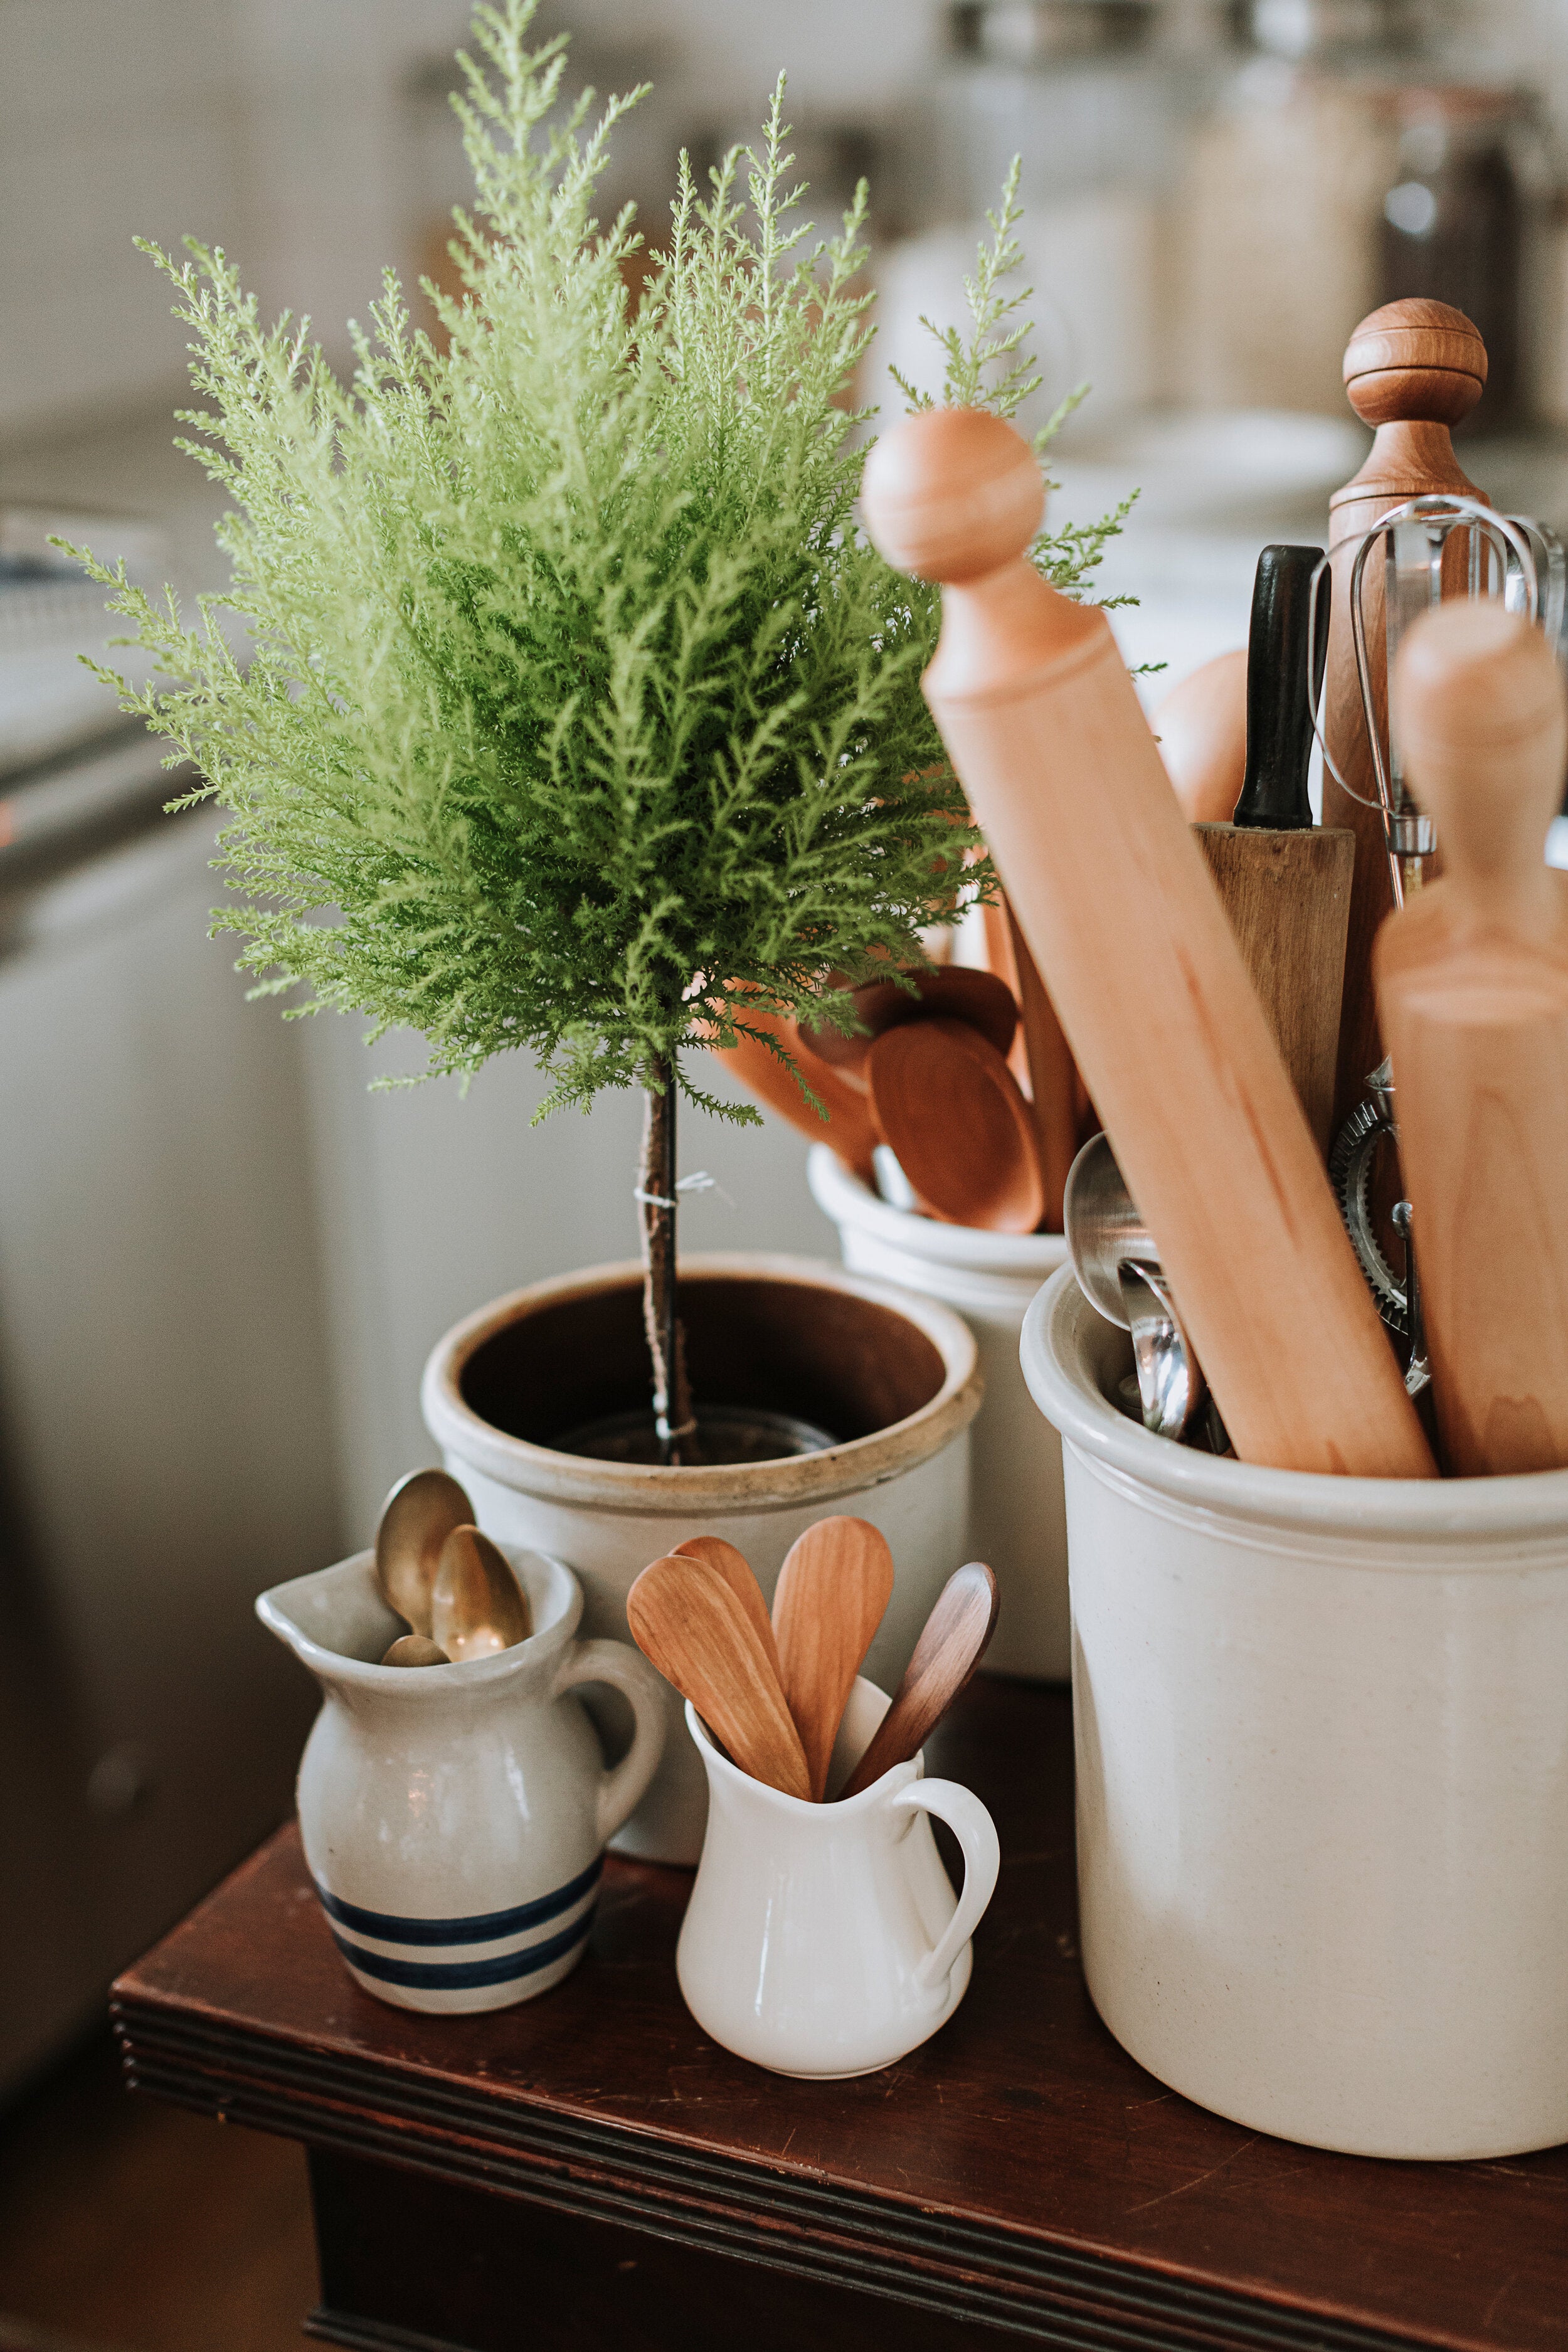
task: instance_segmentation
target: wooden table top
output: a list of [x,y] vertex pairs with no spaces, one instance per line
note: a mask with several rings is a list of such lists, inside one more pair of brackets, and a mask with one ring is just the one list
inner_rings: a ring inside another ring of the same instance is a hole
[[587,1958],[561,1989],[481,2018],[428,2019],[380,2004],[353,1985],[327,1933],[292,1827],[280,1832],[119,1982],[114,2001],[132,2079],[151,2091],[321,2147],[388,2159],[577,2213],[596,2215],[1072,2347],[1365,2352],[1411,2343],[1464,2352],[1568,2352],[1568,2148],[1506,2161],[1421,2166],[1337,2157],[1235,2127],[1164,2088],[1122,2052],[1093,2012],[1078,1964],[1072,1842],[1070,1708],[1065,1693],[982,1677],[928,1748],[928,1769],[968,1783],[993,1808],[1004,1848],[1000,1888],[976,1940],[973,1987],[950,2025],[898,2066],[854,2082],[811,2085],[758,2071],[710,2042],[683,2007],[672,1964],[689,1874],[611,1860]]

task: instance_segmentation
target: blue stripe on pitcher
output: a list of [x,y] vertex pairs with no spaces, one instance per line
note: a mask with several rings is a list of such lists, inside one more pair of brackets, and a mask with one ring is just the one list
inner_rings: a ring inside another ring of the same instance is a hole
[[[349,1903],[331,1893],[318,1879],[315,1889],[330,1918],[356,1933],[403,1946],[448,1946],[490,1942],[521,1933],[569,1909],[595,1885],[604,1867],[602,1855],[573,1880],[552,1892],[512,1908],[479,1915],[443,1918],[418,1918],[383,1914]],[[499,1982],[499,1977],[470,1979],[474,1982]],[[391,1980],[413,1982],[416,1979],[397,1978]]]
[[450,1963],[413,1962],[369,1951],[333,1931],[333,1939],[350,1967],[363,1974],[410,1989],[455,1990],[505,1984],[542,1969],[585,1942],[592,1924],[592,1906],[579,1919],[559,1934],[517,1951],[487,1959]]

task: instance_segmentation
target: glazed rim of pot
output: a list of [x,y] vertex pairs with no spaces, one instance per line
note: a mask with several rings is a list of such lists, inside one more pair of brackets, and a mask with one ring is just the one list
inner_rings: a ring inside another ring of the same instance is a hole
[[[1460,1566],[1513,1572],[1524,1549],[1568,1557],[1568,1469],[1489,1477],[1405,1479],[1338,1476],[1240,1463],[1154,1435],[1129,1419],[1111,1399],[1116,1377],[1131,1363],[1128,1336],[1104,1320],[1082,1295],[1069,1265],[1051,1278],[1026,1310],[1020,1348],[1025,1378],[1038,1408],[1098,1476],[1115,1486],[1140,1488],[1152,1507],[1188,1522],[1198,1517],[1218,1541],[1230,1532],[1252,1545],[1260,1528],[1342,1538],[1363,1535],[1380,1566],[1399,1564],[1417,1572],[1449,1573]],[[1471,1557],[1460,1562],[1453,1555],[1468,1547]]]
[[[828,1264],[786,1255],[703,1252],[681,1259],[681,1309],[693,1336],[692,1374],[700,1402],[769,1402],[776,1410],[802,1411],[784,1396],[742,1399],[704,1394],[701,1333],[707,1299],[721,1289],[770,1295],[802,1334],[803,1355],[818,1347],[825,1374],[855,1384],[833,1342],[856,1344],[868,1403],[854,1417],[867,1423],[825,1449],[768,1462],[677,1468],[593,1459],[512,1432],[481,1409],[498,1385],[542,1389],[571,1323],[610,1313],[640,1338],[642,1267],[635,1259],[587,1268],[521,1288],[463,1319],[438,1342],[426,1364],[421,1398],[426,1424],[458,1468],[542,1499],[603,1511],[679,1517],[822,1505],[901,1475],[941,1452],[974,1418],[984,1389],[975,1340],[961,1317],[938,1302]],[[563,1393],[552,1412],[558,1435],[589,1416]],[[825,1401],[809,1417],[832,1429],[846,1425]],[[533,1345],[521,1342],[526,1325],[537,1326]]]

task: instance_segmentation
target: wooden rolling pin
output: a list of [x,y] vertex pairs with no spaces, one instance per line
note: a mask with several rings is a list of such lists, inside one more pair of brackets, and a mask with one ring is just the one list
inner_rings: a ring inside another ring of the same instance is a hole
[[1444,604],[1414,624],[1394,666],[1393,705],[1410,782],[1445,842],[1447,873],[1387,920],[1374,956],[1379,1013],[1394,1065],[1402,1162],[1409,1197],[1439,1433],[1451,1467],[1462,1475],[1568,1466],[1568,877],[1543,864],[1544,835],[1562,797],[1568,722],[1563,678],[1544,637],[1521,615],[1469,600]]
[[[1308,792],[1311,743],[1308,664],[1312,576],[1322,551],[1315,547],[1273,545],[1263,549],[1257,567],[1247,668],[1245,772],[1230,823],[1200,823],[1194,828],[1269,1025],[1325,1162],[1331,1141],[1344,953],[1356,840],[1348,828],[1315,828]],[[1327,574],[1321,583],[1316,651],[1326,651]]]
[[[1454,459],[1450,433],[1478,402],[1486,382],[1487,358],[1481,335],[1462,312],[1435,301],[1411,299],[1384,306],[1360,322],[1344,353],[1344,379],[1351,404],[1361,418],[1376,428],[1373,447],[1358,474],[1331,499],[1331,549],[1335,555],[1324,732],[1334,760],[1354,791],[1375,803],[1376,787],[1352,636],[1350,588],[1355,541],[1380,515],[1420,494],[1482,497]],[[1344,972],[1334,1111],[1335,1130],[1366,1093],[1366,1076],[1382,1059],[1371,965],[1373,942],[1393,900],[1381,815],[1345,793],[1324,772],[1323,824],[1354,830],[1357,846]],[[1386,695],[1383,566],[1374,551],[1365,568],[1363,600],[1372,683],[1381,721]],[[1463,590],[1468,533],[1454,533],[1445,558],[1445,586]]]
[[910,417],[876,445],[865,473],[864,510],[872,537],[889,562],[946,584],[942,636],[923,688],[1129,1182],[1155,1234],[1184,1319],[1239,1455],[1254,1464],[1380,1476],[1432,1475],[1433,1460],[1353,1256],[1310,1133],[1202,857],[1177,803],[1105,614],[1051,590],[1024,554],[1041,520],[1045,490],[1034,454],[1006,422],[980,411],[931,411]]

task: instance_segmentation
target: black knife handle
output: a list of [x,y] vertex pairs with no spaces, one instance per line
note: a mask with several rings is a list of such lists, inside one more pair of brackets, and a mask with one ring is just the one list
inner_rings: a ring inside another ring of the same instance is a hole
[[[1308,699],[1308,643],[1312,577],[1323,552],[1317,547],[1271,544],[1263,550],[1257,567],[1251,612],[1247,684],[1247,759],[1244,782],[1232,818],[1236,826],[1283,830],[1309,829],[1313,823],[1307,788],[1313,736]],[[1316,594],[1314,705],[1320,691],[1327,646],[1331,574],[1324,570]]]

